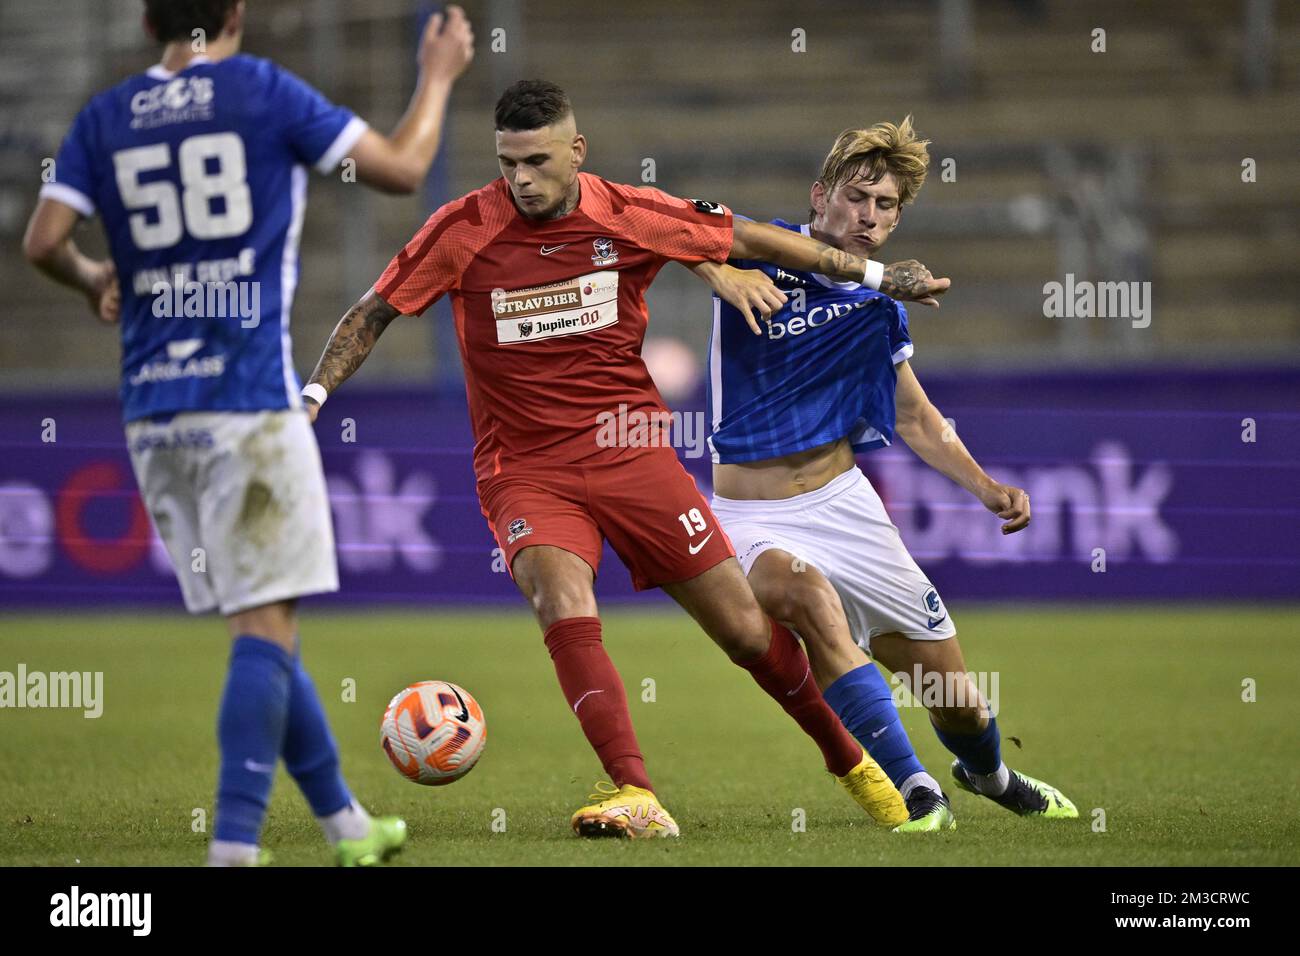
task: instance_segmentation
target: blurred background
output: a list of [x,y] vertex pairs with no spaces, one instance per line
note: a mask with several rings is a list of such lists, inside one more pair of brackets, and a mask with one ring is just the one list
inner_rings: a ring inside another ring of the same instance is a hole
[[[568,89],[591,147],[587,169],[614,180],[641,184],[651,161],[654,185],[674,194],[716,199],[751,217],[806,220],[808,189],[836,132],[910,114],[932,146],[932,175],[887,251],[892,259],[916,257],[955,280],[942,312],[920,316],[913,330],[928,367],[1067,365],[1167,361],[1295,360],[1300,353],[1300,5],[1262,0],[824,0],[803,4],[769,0],[708,4],[679,0],[594,5],[576,0],[466,2],[479,41],[476,61],[456,88],[442,158],[425,197],[389,199],[327,177],[313,177],[294,325],[299,370],[310,370],[328,331],[421,222],[428,208],[496,177],[490,111],[501,90],[515,79],[543,75]],[[35,200],[41,158],[52,156],[76,112],[93,93],[156,62],[136,0],[7,0],[0,9],[0,116],[0,234],[10,253],[0,258],[10,320],[0,325],[0,386],[115,383],[107,336],[87,322],[80,299],[46,282],[17,255],[17,242]],[[399,118],[415,81],[414,46],[425,5],[410,0],[249,0],[244,49],[283,63],[385,131]],[[1044,318],[1042,285],[1067,273],[1091,279],[1153,281],[1157,314],[1150,330],[1134,330],[1125,322],[1070,322]],[[667,267],[652,292],[652,336],[680,339],[701,355],[711,312],[698,284],[680,267]],[[366,371],[413,383],[460,374],[446,325],[426,317],[411,348],[377,350]],[[1245,159],[1256,161],[1256,182],[1241,181]],[[1105,53],[1093,52],[1095,28],[1105,29]],[[794,30],[804,30],[806,52],[794,52]],[[97,225],[89,225],[85,239],[103,244]]]
[[[988,537],[993,521],[898,450],[868,462],[917,556],[970,596],[1007,584],[997,569],[1010,561],[1028,566],[1015,587],[1034,596],[1085,597],[1102,577],[1085,573],[1098,545],[1136,563],[1134,573],[1107,595],[1294,595],[1300,559],[1297,444],[1300,389],[1300,5],[1262,0],[839,0],[590,4],[576,0],[466,0],[478,40],[475,62],[455,90],[441,155],[422,197],[385,198],[330,177],[313,176],[293,323],[297,370],[308,374],[332,326],[436,205],[495,178],[491,110],[499,91],[518,78],[545,76],[567,88],[591,148],[586,168],[608,178],[723,202],[750,217],[806,221],[808,189],[839,130],[912,115],[932,154],[931,175],[884,257],[920,259],[955,282],[940,311],[913,309],[914,368],[990,471],[1037,486],[1035,527],[1009,542]],[[89,95],[156,61],[136,0],[6,0],[0,10],[0,281],[7,299],[0,329],[0,401],[8,405],[9,495],[0,516],[0,579],[12,604],[57,595],[176,595],[163,566],[137,579],[130,507],[106,494],[103,516],[68,505],[67,487],[93,460],[24,456],[54,396],[80,396],[71,416],[86,447],[115,448],[116,333],[95,326],[80,298],[43,280],[21,257],[18,243],[38,190],[40,169]],[[321,429],[348,581],[376,599],[511,597],[487,569],[491,545],[472,498],[459,362],[444,302],[388,335],[331,412],[360,415],[362,440],[348,448]],[[244,51],[280,61],[384,131],[402,114],[415,80],[414,43],[432,6],[410,0],[249,0]],[[704,288],[679,266],[668,265],[652,290],[649,353],[670,403],[699,409],[711,311]],[[1151,283],[1154,308],[1149,328],[1120,319],[1046,317],[1044,285],[1079,280]],[[96,555],[127,541],[119,571],[96,572],[53,541],[67,535]],[[123,455],[103,485],[132,494]],[[410,581],[375,585],[366,572],[399,567]],[[102,253],[103,237],[92,221],[80,241]],[[387,517],[374,517],[374,502],[394,504]],[[706,461],[687,461],[707,484]]]

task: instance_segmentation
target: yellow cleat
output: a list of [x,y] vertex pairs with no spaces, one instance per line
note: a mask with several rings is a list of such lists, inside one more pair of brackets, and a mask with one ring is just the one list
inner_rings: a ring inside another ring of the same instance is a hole
[[598,782],[594,793],[589,798],[596,802],[575,812],[571,819],[571,826],[577,835],[585,837],[616,837],[631,838],[679,836],[679,827],[651,791],[629,785],[618,788],[607,782]]
[[909,821],[909,813],[906,804],[899,792],[882,769],[864,750],[862,762],[846,775],[837,778],[853,798],[872,818],[880,826],[893,828]]

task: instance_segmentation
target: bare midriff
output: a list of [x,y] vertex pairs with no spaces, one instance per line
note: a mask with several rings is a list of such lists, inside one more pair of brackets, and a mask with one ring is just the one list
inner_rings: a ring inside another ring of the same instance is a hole
[[719,497],[737,500],[768,500],[785,499],[817,490],[856,465],[850,441],[843,438],[821,446],[778,458],[746,463],[728,464],[715,464],[713,468],[714,490]]

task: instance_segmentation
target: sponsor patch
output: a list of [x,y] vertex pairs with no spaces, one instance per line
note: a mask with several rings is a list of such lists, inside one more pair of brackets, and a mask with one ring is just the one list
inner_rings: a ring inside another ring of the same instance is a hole
[[498,342],[502,345],[591,332],[618,323],[618,272],[598,272],[546,286],[527,288],[513,291],[497,290],[492,293],[492,306],[496,321]]
[[135,93],[130,102],[133,118],[130,124],[131,129],[147,129],[180,122],[194,122],[212,119],[214,112],[214,92],[212,77],[193,76],[174,78]]
[[131,452],[138,454],[150,451],[168,451],[186,449],[210,449],[215,447],[215,437],[211,429],[199,428],[188,429],[163,429],[151,431],[140,434],[131,441]]
[[142,365],[138,371],[129,378],[130,385],[137,386],[172,381],[185,378],[206,378],[219,377],[224,374],[225,355],[214,355],[204,357],[190,358],[186,361],[176,360],[161,361],[157,360]]

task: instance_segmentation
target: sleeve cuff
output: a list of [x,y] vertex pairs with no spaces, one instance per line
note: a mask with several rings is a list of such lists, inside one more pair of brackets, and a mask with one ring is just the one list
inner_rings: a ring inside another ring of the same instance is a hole
[[912,342],[909,342],[904,344],[893,353],[892,360],[895,365],[907,360],[912,356],[914,349]]
[[368,128],[368,124],[359,117],[353,116],[322,155],[315,165],[314,169],[323,174],[328,174],[336,168]]
[[95,204],[90,198],[80,191],[65,184],[52,182],[42,185],[38,196],[55,200],[73,209],[81,215],[88,218],[95,215]]
[[721,254],[714,257],[710,257],[710,261],[716,262],[720,264],[725,264],[730,256],[734,243],[734,225],[735,217],[731,210],[724,206],[725,214],[725,237],[723,241],[724,248],[721,250]]

